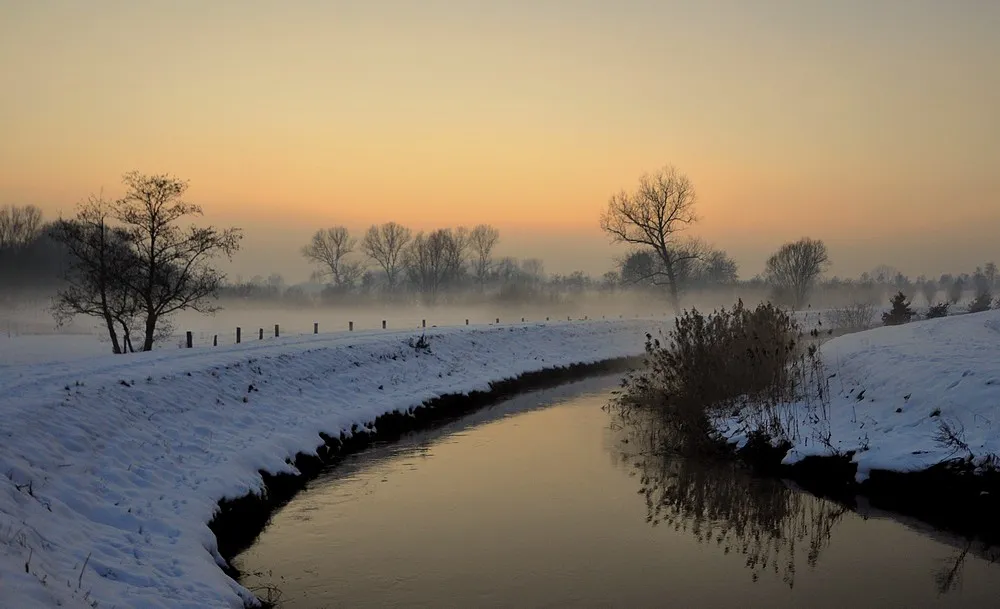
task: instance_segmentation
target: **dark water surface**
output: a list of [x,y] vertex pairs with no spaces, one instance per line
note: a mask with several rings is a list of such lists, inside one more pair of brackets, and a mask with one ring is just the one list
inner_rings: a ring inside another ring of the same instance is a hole
[[276,586],[284,608],[458,607],[777,607],[1000,607],[1000,571],[987,548],[872,511],[862,514],[768,479],[755,479],[733,465],[644,456],[644,443],[603,409],[618,379],[604,377],[522,396],[429,432],[359,454],[319,478],[277,514],[256,545],[236,559],[248,587]]

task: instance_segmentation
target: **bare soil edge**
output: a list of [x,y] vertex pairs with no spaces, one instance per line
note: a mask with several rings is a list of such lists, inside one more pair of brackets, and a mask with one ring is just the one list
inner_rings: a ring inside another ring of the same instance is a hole
[[241,574],[232,564],[232,559],[253,544],[276,510],[283,506],[324,469],[334,465],[348,455],[362,451],[373,443],[397,440],[407,432],[428,428],[528,391],[552,387],[588,377],[627,371],[643,364],[643,356],[610,359],[592,363],[546,368],[490,383],[490,390],[440,396],[408,410],[384,413],[368,424],[376,432],[368,432],[355,426],[350,435],[340,431],[334,436],[322,432],[318,434],[319,443],[314,454],[298,453],[292,462],[299,474],[260,471],[264,486],[259,494],[251,493],[235,499],[224,499],[218,502],[218,510],[208,525],[216,536],[219,552],[228,564],[223,570],[231,577],[239,581]]
[[1000,471],[976,472],[966,461],[958,460],[942,463],[926,469],[912,472],[872,470],[867,479],[860,483],[856,482],[857,464],[852,462],[853,453],[823,457],[808,457],[792,465],[781,463],[790,447],[784,446],[773,447],[767,439],[760,438],[737,450],[731,445],[729,450],[758,473],[787,479],[813,494],[839,502],[853,508],[858,507],[858,497],[864,497],[868,505],[882,510],[916,518],[936,528],[991,545],[1000,545]]

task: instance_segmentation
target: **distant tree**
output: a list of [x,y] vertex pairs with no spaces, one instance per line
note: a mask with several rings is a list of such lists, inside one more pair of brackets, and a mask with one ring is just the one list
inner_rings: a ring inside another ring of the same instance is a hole
[[68,249],[71,261],[65,273],[66,283],[57,293],[53,301],[52,314],[60,325],[77,315],[96,317],[104,322],[115,355],[131,351],[131,326],[142,307],[137,294],[130,289],[126,278],[138,273],[138,262],[126,231],[111,225],[113,211],[111,203],[99,197],[93,196],[78,206],[74,219],[57,221],[50,229],[51,237]]
[[357,245],[357,240],[351,237],[347,228],[342,226],[335,226],[330,228],[318,230],[313,236],[309,244],[303,247],[302,253],[305,258],[324,267],[327,275],[331,277],[333,286],[337,288],[343,288],[351,286],[360,276],[363,272],[363,268],[360,263],[349,261],[346,257],[353,252]]
[[726,252],[719,250],[709,250],[698,263],[697,276],[699,281],[704,284],[715,285],[734,284],[738,279],[738,264]]
[[948,314],[950,303],[946,302],[942,302],[929,307],[926,317],[928,319],[946,317]]
[[995,290],[997,281],[998,273],[997,265],[993,262],[986,262],[983,272],[991,290]]
[[428,234],[420,233],[415,237],[407,248],[404,259],[405,267],[411,282],[432,302],[436,300],[441,290],[458,279],[462,272],[462,264],[466,243],[466,236],[462,230],[438,229]]
[[891,299],[891,310],[882,314],[882,320],[884,325],[899,325],[910,322],[915,314],[908,301],[906,295],[900,291]]
[[618,266],[620,279],[623,284],[630,285],[655,285],[654,278],[658,272],[657,268],[660,262],[655,252],[649,249],[641,249],[632,251],[620,260]]
[[991,309],[993,301],[993,297],[990,291],[986,290],[978,293],[968,307],[968,311],[971,313],[983,312]]
[[785,244],[767,260],[765,274],[768,281],[776,290],[780,298],[787,299],[796,310],[803,307],[811,290],[820,276],[829,265],[829,258],[825,244],[821,241],[808,238],[804,238],[798,241]]
[[545,276],[544,263],[541,259],[535,258],[527,258],[520,262],[520,270],[532,283],[539,283],[543,281]]
[[964,280],[959,276],[958,278],[953,279],[948,287],[948,299],[951,304],[956,304],[961,300],[964,289]]
[[468,237],[469,247],[471,251],[473,272],[482,291],[485,284],[492,262],[492,253],[499,240],[499,230],[487,224],[480,224],[473,228]]
[[380,266],[385,273],[388,286],[390,290],[395,289],[397,282],[405,248],[412,238],[411,230],[394,222],[390,222],[379,225],[372,225],[366,233],[362,241],[362,249],[366,255]]
[[151,351],[161,325],[174,313],[183,310],[214,313],[219,307],[212,302],[225,276],[210,264],[220,254],[230,258],[238,249],[242,234],[238,228],[217,229],[210,226],[181,228],[176,224],[185,217],[202,214],[202,207],[182,201],[189,183],[166,174],[152,176],[130,171],[123,179],[127,194],[114,204],[116,220],[126,234],[137,259],[138,271],[125,277],[129,288],[142,303],[143,327],[143,351]]
[[8,205],[0,208],[0,250],[8,248],[24,248],[41,234],[42,224],[42,211],[33,205],[19,206]]
[[695,190],[689,179],[672,167],[667,166],[652,174],[646,174],[641,177],[637,189],[633,192],[622,191],[611,198],[600,220],[601,228],[617,243],[626,243],[648,249],[658,257],[658,262],[649,281],[666,286],[674,310],[680,313],[680,297],[683,286],[682,265],[699,257],[701,253],[693,248],[680,248],[679,234],[698,220],[695,213],[696,195]]
[[924,279],[919,281],[918,283],[920,291],[924,298],[927,305],[931,307],[939,290],[937,283],[932,280]]

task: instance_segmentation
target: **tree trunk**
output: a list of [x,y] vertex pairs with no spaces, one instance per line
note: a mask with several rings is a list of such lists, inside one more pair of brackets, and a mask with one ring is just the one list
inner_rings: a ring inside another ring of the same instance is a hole
[[145,333],[142,351],[151,351],[153,347],[157,317],[155,312],[149,311],[146,316],[145,327]]
[[119,342],[117,333],[116,333],[113,320],[109,312],[105,311],[104,316],[109,334],[112,344],[114,354],[122,354],[123,352]]

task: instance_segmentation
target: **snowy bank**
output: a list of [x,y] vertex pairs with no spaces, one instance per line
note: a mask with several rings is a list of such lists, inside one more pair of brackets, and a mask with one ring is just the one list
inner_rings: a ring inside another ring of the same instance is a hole
[[[799,430],[790,439],[792,447],[783,460],[786,465],[800,462],[807,457],[853,454],[852,460],[857,466],[856,481],[863,482],[872,471],[917,472],[958,457],[978,463],[1000,453],[1000,311],[990,311],[878,328],[833,339],[822,347],[822,357],[829,379],[830,399],[826,417],[820,415],[816,404],[792,404],[788,427]],[[717,425],[722,434],[740,443],[747,439],[736,432],[735,420],[722,420]],[[948,427],[960,443],[942,441],[942,430]]]
[[252,595],[223,572],[216,540],[208,526],[220,500],[237,498],[261,489],[260,470],[276,473],[293,470],[288,462],[296,453],[313,451],[320,444],[319,431],[335,436],[390,411],[414,407],[439,396],[488,389],[491,382],[538,370],[643,354],[643,336],[663,322],[643,320],[541,324],[427,330],[428,349],[414,348],[415,332],[377,332],[297,337],[212,349],[168,350],[123,357],[107,356],[61,363],[0,366],[0,607],[242,607]]

